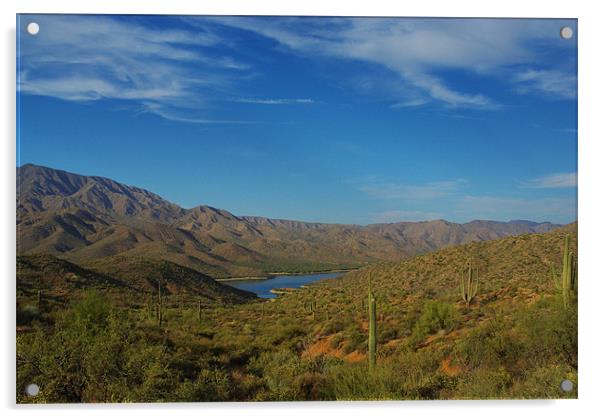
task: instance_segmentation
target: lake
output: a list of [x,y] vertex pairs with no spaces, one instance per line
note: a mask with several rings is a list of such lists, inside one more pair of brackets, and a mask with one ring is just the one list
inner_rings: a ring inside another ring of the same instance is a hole
[[262,298],[274,298],[278,295],[269,292],[271,289],[280,288],[297,288],[322,279],[335,278],[341,276],[344,272],[335,272],[331,273],[324,273],[301,275],[279,275],[271,277],[267,279],[253,279],[245,280],[225,281],[221,284],[226,284],[237,288],[253,292]]

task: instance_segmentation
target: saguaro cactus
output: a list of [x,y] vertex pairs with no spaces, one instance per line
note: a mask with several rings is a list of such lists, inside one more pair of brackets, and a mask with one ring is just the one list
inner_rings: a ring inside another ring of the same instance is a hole
[[467,279],[461,278],[460,283],[460,290],[462,299],[466,304],[467,309],[475,296],[478,290],[478,281],[477,272],[473,270],[472,264],[472,260],[470,258],[468,262],[467,273]]
[[573,252],[569,250],[570,238],[567,234],[564,241],[563,268],[560,278],[557,276],[553,266],[552,267],[552,274],[558,288],[561,292],[563,299],[563,303],[565,308],[569,307],[575,295],[577,287],[577,263]]
[[198,312],[197,311],[198,318],[198,322],[201,322],[202,320],[202,308],[201,299],[198,300],[197,308]]
[[317,304],[315,300],[310,300],[309,302],[305,303],[305,310],[311,314],[312,316],[312,320],[315,320],[316,316],[317,306]]
[[370,272],[369,277],[368,304],[369,324],[369,337],[368,341],[369,355],[369,366],[372,371],[376,363],[376,300],[374,295],[372,292],[372,275]]

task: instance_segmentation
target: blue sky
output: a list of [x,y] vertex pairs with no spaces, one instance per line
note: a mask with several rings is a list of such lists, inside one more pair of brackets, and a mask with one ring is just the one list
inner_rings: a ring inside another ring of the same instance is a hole
[[[578,31],[574,20],[227,17],[20,15],[18,33],[18,164],[33,163],[83,174],[98,175],[145,188],[187,208],[205,203],[237,214],[335,223],[368,223],[445,219],[462,223],[475,219],[552,221],[564,224],[576,220],[577,124],[576,77],[577,42],[559,37],[560,27],[567,25]],[[31,20],[40,23],[40,34],[31,37],[24,29]]]

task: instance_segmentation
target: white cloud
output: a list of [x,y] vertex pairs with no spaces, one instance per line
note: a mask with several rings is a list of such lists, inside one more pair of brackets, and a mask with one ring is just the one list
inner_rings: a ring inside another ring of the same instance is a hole
[[222,47],[218,53],[208,47],[225,46],[225,41],[207,28],[182,30],[147,28],[133,18],[123,20],[102,16],[70,16],[42,15],[36,17],[43,31],[40,36],[22,38],[20,49],[18,88],[21,93],[49,96],[72,101],[89,101],[105,99],[117,99],[131,102],[144,110],[169,119],[199,123],[229,123],[206,118],[207,102],[219,92],[226,90],[240,78],[241,72],[251,68],[248,64],[240,62],[225,54]]
[[564,188],[573,188],[577,187],[577,173],[573,172],[571,173],[560,173],[552,174],[522,182],[521,186],[525,188],[545,189]]
[[427,100],[423,98],[416,98],[414,99],[410,99],[398,102],[391,105],[391,108],[400,108],[413,107],[417,107],[422,106],[428,103],[428,100]]
[[[360,18],[316,19],[306,18],[258,19],[242,17],[225,17],[218,20],[223,24],[254,32],[275,40],[285,47],[309,56],[321,56],[359,60],[384,67],[413,88],[425,98],[454,107],[466,107],[486,109],[494,109],[500,107],[492,99],[479,92],[457,91],[435,75],[440,70],[457,69],[479,74],[493,74],[507,79],[508,68],[515,65],[531,65],[542,60],[531,46],[536,42],[540,45],[544,42],[559,44],[558,22],[553,20],[509,19],[409,19],[387,18]],[[566,90],[548,81],[554,74],[540,74],[540,80],[531,86],[567,98]],[[398,103],[404,103],[407,99],[399,98]],[[518,83],[523,83],[527,80],[513,80]]]
[[208,119],[196,116],[192,113],[180,108],[173,109],[168,106],[154,102],[142,102],[139,113],[152,113],[171,121],[199,124],[254,124],[258,123],[257,121],[245,120],[230,120]]
[[[169,114],[184,121],[213,122],[207,115],[210,103],[229,97],[254,70],[250,64],[233,58],[229,53],[237,50],[239,37],[232,30],[224,31],[224,26],[254,32],[276,41],[279,47],[311,58],[320,57],[361,61],[380,69],[378,75],[367,69],[371,79],[368,86],[357,85],[359,89],[380,90],[372,85],[385,83],[393,107],[419,106],[434,102],[450,107],[497,109],[501,105],[474,86],[453,87],[440,72],[448,70],[466,71],[478,76],[499,76],[515,84],[520,93],[535,93],[565,99],[574,98],[575,76],[553,69],[524,70],[542,62],[531,45],[558,41],[557,22],[541,20],[449,19],[343,18],[174,17],[180,29],[152,28],[137,18],[122,19],[106,16],[36,15],[42,29],[41,36],[21,38],[18,83],[19,90],[24,93],[49,96],[75,101],[118,99],[140,104],[152,102],[153,106],[141,105],[144,109],[158,115]],[[256,104],[275,105],[316,103],[310,98],[243,98],[236,101]],[[511,77],[513,65],[524,69],[520,74]]]
[[520,93],[536,93],[552,97],[563,99],[575,99],[577,92],[577,79],[576,74],[572,74],[565,72],[553,70],[538,70],[530,69],[517,74],[514,79],[518,85],[517,90]]
[[306,104],[311,104],[315,103],[314,100],[307,98],[291,99],[279,98],[257,99],[259,98],[252,99],[254,98],[240,98],[238,99],[234,99],[234,101],[241,103],[257,104],[276,105]]
[[446,181],[432,182],[421,185],[412,185],[392,183],[372,183],[359,186],[357,189],[373,197],[384,199],[393,199],[416,200],[434,199],[450,195],[458,191],[466,181],[464,180],[454,180],[452,181]]

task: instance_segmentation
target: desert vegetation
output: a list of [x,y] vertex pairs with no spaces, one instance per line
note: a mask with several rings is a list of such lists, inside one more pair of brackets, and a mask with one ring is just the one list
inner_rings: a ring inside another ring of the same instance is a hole
[[[375,264],[346,274],[341,278],[321,281],[268,301],[236,293],[236,298],[221,296],[222,287],[207,295],[180,282],[170,273],[145,288],[143,276],[129,281],[126,274],[117,278],[50,257],[20,257],[18,261],[17,364],[17,402],[120,402],[405,399],[576,398],[577,389],[565,394],[559,384],[566,378],[577,384],[577,321],[576,224],[544,234],[527,234],[491,241],[455,246],[399,262]],[[23,390],[29,382],[40,385],[40,395],[28,398]]]

